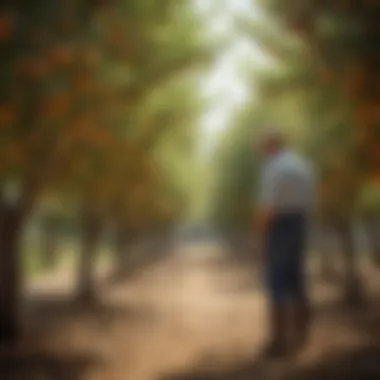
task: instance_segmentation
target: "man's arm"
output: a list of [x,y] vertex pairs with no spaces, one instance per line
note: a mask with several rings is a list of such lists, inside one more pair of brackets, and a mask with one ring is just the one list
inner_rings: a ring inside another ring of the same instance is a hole
[[272,207],[268,205],[260,205],[255,216],[255,229],[259,235],[259,236],[263,237],[267,234],[268,228],[274,212]]
[[308,166],[309,186],[309,196],[308,203],[309,213],[311,217],[314,217],[317,210],[317,205],[319,201],[320,195],[320,190],[317,181],[317,177],[316,172],[312,164],[310,162]]
[[259,198],[258,197],[257,209],[254,216],[254,227],[260,243],[262,254],[265,250],[264,243],[266,236],[268,232],[268,227],[270,223],[274,213],[274,194],[275,186],[274,182],[275,176],[273,171],[270,167],[264,168],[264,170],[260,179]]

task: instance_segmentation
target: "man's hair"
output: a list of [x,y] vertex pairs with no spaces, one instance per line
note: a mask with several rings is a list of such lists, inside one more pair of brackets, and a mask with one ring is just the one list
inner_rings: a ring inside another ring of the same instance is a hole
[[262,143],[267,144],[275,145],[281,147],[285,145],[286,141],[283,131],[278,127],[274,126],[270,126],[265,128],[264,127],[261,138]]

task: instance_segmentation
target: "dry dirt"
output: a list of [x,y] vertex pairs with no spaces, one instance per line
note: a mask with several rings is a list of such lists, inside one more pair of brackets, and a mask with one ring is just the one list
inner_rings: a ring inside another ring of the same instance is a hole
[[[169,259],[110,289],[106,287],[100,289],[100,301],[95,305],[89,306],[72,303],[69,299],[71,278],[67,275],[56,275],[38,281],[29,288],[26,319],[28,330],[34,333],[27,336],[16,353],[1,360],[0,379],[48,380],[52,379],[87,380],[239,380],[277,378],[312,378],[326,361],[326,373],[334,378],[350,378],[347,374],[365,370],[380,373],[380,367],[367,369],[375,363],[370,357],[380,345],[379,310],[376,301],[380,283],[376,269],[364,268],[369,300],[366,308],[345,309],[340,304],[339,284],[325,285],[312,274],[311,284],[316,316],[309,345],[298,357],[277,363],[264,363],[258,359],[267,331],[265,300],[257,273],[251,265],[231,263],[217,247],[195,247],[185,252],[177,253]],[[375,347],[361,359],[356,359],[356,352],[361,353],[366,347]],[[365,369],[347,369],[354,361],[364,365]],[[361,376],[357,378],[373,378]]]

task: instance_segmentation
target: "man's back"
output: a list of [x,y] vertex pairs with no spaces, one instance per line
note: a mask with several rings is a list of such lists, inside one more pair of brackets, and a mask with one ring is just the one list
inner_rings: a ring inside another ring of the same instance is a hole
[[261,198],[263,202],[271,205],[277,211],[294,212],[310,212],[314,202],[315,191],[314,186],[314,175],[312,167],[305,159],[296,153],[289,151],[282,151],[270,159],[264,167],[262,178]]

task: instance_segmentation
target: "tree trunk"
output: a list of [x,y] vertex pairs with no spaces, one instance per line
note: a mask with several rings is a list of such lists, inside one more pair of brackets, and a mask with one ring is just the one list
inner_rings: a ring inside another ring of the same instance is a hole
[[94,265],[101,227],[101,223],[97,217],[89,215],[83,215],[82,224],[82,235],[81,250],[79,259],[77,279],[77,294],[79,299],[85,301],[93,299],[96,296],[94,278]]
[[374,264],[378,267],[380,267],[380,236],[379,238],[380,231],[380,227],[379,229],[380,223],[379,218],[375,217],[370,217],[372,218],[368,218],[365,222],[366,231],[367,235],[370,245],[372,260]]
[[133,233],[128,226],[121,223],[117,226],[116,232],[115,251],[115,266],[112,274],[111,281],[116,282],[126,277],[130,272],[133,268],[134,263],[131,259],[131,246],[135,239]]
[[128,229],[124,226],[120,224],[117,228],[116,235],[116,264],[118,268],[123,268],[127,265],[128,251],[129,238]]
[[20,254],[19,250],[20,236],[20,231],[23,218],[19,207],[3,204],[1,208],[0,225],[0,342],[9,344],[14,342],[18,339],[20,334],[19,317],[19,308],[21,280]]
[[57,235],[56,231],[52,228],[46,225],[43,232],[43,241],[42,264],[43,269],[52,269],[56,267],[58,259],[57,250]]
[[338,234],[340,238],[345,264],[345,270],[344,293],[345,302],[350,305],[357,305],[363,301],[363,289],[359,273],[359,270],[353,234],[351,228],[350,222],[345,222],[341,223],[337,226]]
[[332,282],[336,280],[337,274],[335,268],[333,243],[330,228],[326,227],[322,227],[319,232],[318,241],[319,254],[320,260],[320,264],[319,268],[321,277],[324,281],[328,282]]

